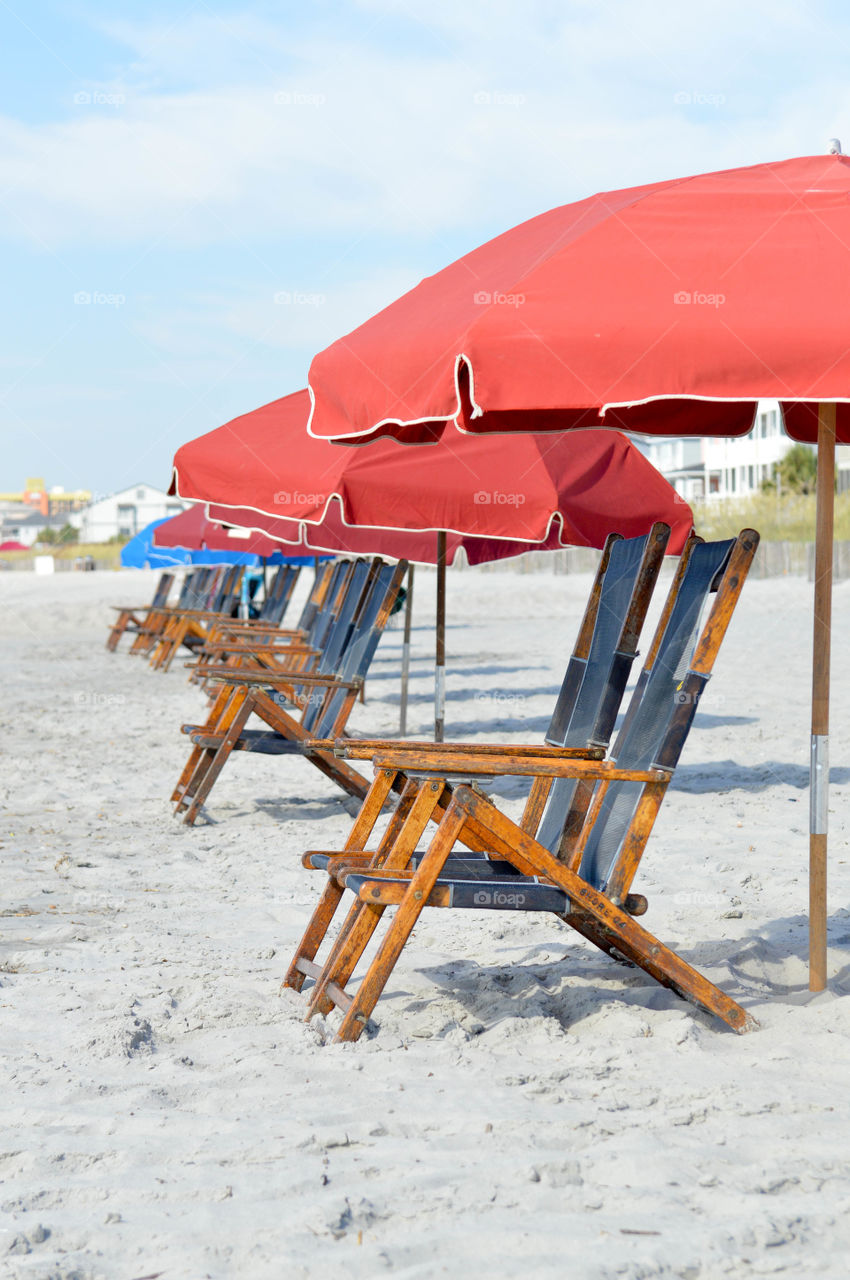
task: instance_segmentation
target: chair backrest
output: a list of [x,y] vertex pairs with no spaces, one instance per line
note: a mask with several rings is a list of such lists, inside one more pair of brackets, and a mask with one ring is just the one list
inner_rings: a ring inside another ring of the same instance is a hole
[[[338,670],[339,679],[347,683],[363,681],[390,616],[407,569],[407,563],[401,560],[397,565],[379,564],[373,576],[370,592],[362,601]],[[336,733],[336,721],[347,699],[351,697],[350,689],[340,688],[332,693],[330,697],[312,704],[301,720],[303,725],[321,738]]]
[[175,607],[188,609],[198,607],[196,600],[202,595],[205,578],[209,570],[193,570],[186,574],[182,583],[177,602]]
[[309,644],[320,651],[325,644],[349,589],[351,578],[355,571],[356,561],[347,560],[338,562],[325,598],[313,617],[308,633]]
[[324,605],[327,598],[332,589],[332,583],[341,570],[343,565],[342,561],[328,562],[316,569],[312,586],[297,623],[297,628],[305,633],[309,633],[317,614]]
[[216,587],[213,591],[210,602],[207,607],[208,611],[225,615],[229,615],[238,607],[242,576],[244,572],[244,566],[231,566],[224,571],[219,579]]
[[151,604],[151,609],[159,609],[165,607],[174,579],[174,575],[165,571],[160,577]]
[[198,571],[194,578],[188,607],[195,610],[201,610],[208,609],[212,598],[217,589],[222,573],[221,569],[207,567]]
[[[628,539],[615,535],[608,538],[573,654],[570,659],[546,737],[547,744],[575,748],[608,747],[637,649],[637,644],[670,535],[670,526],[658,523],[644,536]],[[558,857],[579,784],[571,779],[557,779],[551,787],[535,838]]]
[[[658,768],[670,776],[675,769],[718,650],[758,544],[758,534],[747,529],[736,539],[693,545],[682,573],[678,576],[623,723],[610,754],[618,769],[642,771]],[[580,875],[596,888],[606,891],[646,788],[645,782],[623,780],[610,783],[590,825],[582,850]],[[705,624],[700,624],[710,594],[715,593],[715,601]]]
[[350,638],[355,617],[359,605],[368,594],[377,566],[364,559],[354,560],[345,591],[337,602],[336,612],[324,639],[323,649],[317,668],[318,674],[332,674],[336,672],[343,653]]
[[288,565],[282,565],[278,569],[269,587],[259,613],[259,619],[266,623],[278,624],[282,621],[300,572],[299,567]]

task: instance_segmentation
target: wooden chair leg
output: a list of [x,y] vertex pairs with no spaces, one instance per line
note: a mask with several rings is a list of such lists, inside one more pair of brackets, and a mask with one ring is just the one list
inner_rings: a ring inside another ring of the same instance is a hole
[[[509,859],[522,874],[541,875],[564,890],[574,908],[562,918],[595,943],[600,936],[606,940],[606,948],[611,945],[662,984],[675,990],[686,999],[719,1017],[737,1032],[749,1031],[757,1025],[752,1016],[658,940],[604,894],[593,887],[510,821],[487,801],[463,785],[456,792],[447,814],[470,812],[489,828]],[[580,926],[585,922],[590,926],[586,931]]]
[[[291,985],[300,990],[305,976],[321,979],[324,969],[333,967],[359,914],[360,904],[356,901],[351,905],[348,915],[330,949],[323,966],[312,963],[344,894],[344,887],[331,875],[327,875],[322,895],[283,985]],[[402,829],[420,789],[417,783],[408,781],[375,854],[368,865],[381,865]],[[370,832],[360,832],[359,845],[350,838],[346,842],[346,849],[363,848],[368,841]],[[313,1011],[329,1012],[332,1004],[322,997]],[[290,982],[290,977],[297,974],[299,980]],[[312,955],[307,955],[307,947],[312,948]],[[308,1018],[313,1014],[308,1010]]]
[[193,825],[206,798],[224,766],[253,710],[253,698],[248,694],[236,713],[213,757],[195,788],[191,801],[186,810],[183,824]]
[[577,910],[564,917],[567,923],[604,950],[615,949],[661,984],[673,990],[684,999],[720,1019],[740,1035],[759,1026],[755,1018],[674,952],[663,944],[633,919],[601,898],[604,909],[587,914]]
[[169,670],[174,658],[190,629],[190,624],[184,621],[180,625],[172,638],[170,645],[160,661],[159,666],[162,670],[167,671]]
[[[353,972],[383,914],[383,908],[355,901],[317,981],[304,1020],[309,1020],[316,1012],[329,1013],[333,1003],[327,995],[327,989],[331,983],[343,988]],[[387,869],[406,867],[436,807],[445,784],[442,780],[431,780],[419,786],[409,812],[391,849],[381,865]]]
[[450,811],[441,823],[408,887],[388,929],[350,1005],[345,1013],[336,1038],[343,1041],[356,1040],[362,1032],[373,1010],[450,853],[463,824],[463,814]]
[[130,616],[130,610],[124,610],[119,613],[118,618],[111,629],[106,645],[108,651],[114,652],[127,626]]
[[[186,764],[170,797],[172,804],[180,800],[201,756],[203,749],[195,745],[191,750]],[[227,703],[234,693],[232,689],[223,687],[210,707],[203,729],[211,732],[215,731]]]
[[[332,921],[344,891],[332,876],[327,876],[323,892],[288,969],[281,986],[301,990],[305,978],[312,971],[314,959]],[[361,849],[366,846],[395,780],[395,770],[380,770],[374,780],[343,849]]]

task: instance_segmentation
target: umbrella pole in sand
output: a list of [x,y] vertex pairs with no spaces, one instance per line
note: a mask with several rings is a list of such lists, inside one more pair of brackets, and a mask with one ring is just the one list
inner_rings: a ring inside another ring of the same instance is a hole
[[445,615],[446,593],[446,533],[442,531],[437,534],[437,582],[436,605],[436,652],[435,675],[435,717],[434,742],[444,742],[445,694]]
[[824,990],[827,979],[827,864],[829,768],[828,751],[829,735],[830,656],[834,521],[836,407],[834,403],[819,404],[818,422],[813,660],[810,785],[809,962],[809,986],[812,991]]
[[414,567],[411,563],[408,569],[402,656],[400,708],[400,716],[399,731],[402,738],[406,737],[407,727],[408,692],[409,681],[411,633],[413,592],[414,582]]

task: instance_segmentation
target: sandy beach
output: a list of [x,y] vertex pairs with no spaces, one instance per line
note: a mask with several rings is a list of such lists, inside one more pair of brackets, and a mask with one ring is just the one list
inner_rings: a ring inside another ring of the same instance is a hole
[[[11,1280],[276,1280],[280,1277],[574,1277],[591,1280],[773,1276],[845,1280],[850,1247],[847,1077],[850,1066],[848,812],[850,693],[840,639],[850,623],[850,582],[835,588],[829,990],[813,998],[807,990],[806,928],[811,585],[793,577],[748,582],[635,885],[651,901],[646,925],[753,1012],[760,1030],[738,1038],[631,968],[610,961],[549,915],[426,912],[376,1009],[374,1028],[355,1045],[330,1044],[332,1025],[302,1022],[303,999],[278,987],[322,881],[299,865],[304,848],[335,848],[351,822],[340,792],[303,760],[235,755],[211,795],[206,821],[187,829],[171,816],[168,796],[188,751],[178,729],[205,705],[178,662],[166,676],[104,646],[111,605],[149,600],[156,574],[127,573],[0,574],[0,842],[5,876],[0,913],[0,1001],[3,1024],[0,1273]],[[447,737],[536,742],[544,731],[590,585],[589,575],[449,573]],[[397,732],[401,632],[386,634],[351,728],[368,736]],[[417,576],[410,737],[430,734],[433,576]],[[513,781],[495,787],[509,813],[519,815],[524,787]]]

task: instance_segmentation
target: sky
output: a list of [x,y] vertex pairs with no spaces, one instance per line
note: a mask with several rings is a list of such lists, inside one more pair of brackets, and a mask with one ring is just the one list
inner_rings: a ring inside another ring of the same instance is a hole
[[18,491],[35,474],[51,484],[105,494],[142,481],[166,487],[173,453],[184,441],[305,384],[311,356],[433,272],[488,238],[541,211],[600,191],[708,170],[824,152],[834,136],[850,151],[850,9],[835,1],[528,0],[279,0],[275,3],[160,0],[0,0],[0,264],[5,305],[0,313],[0,491]]

